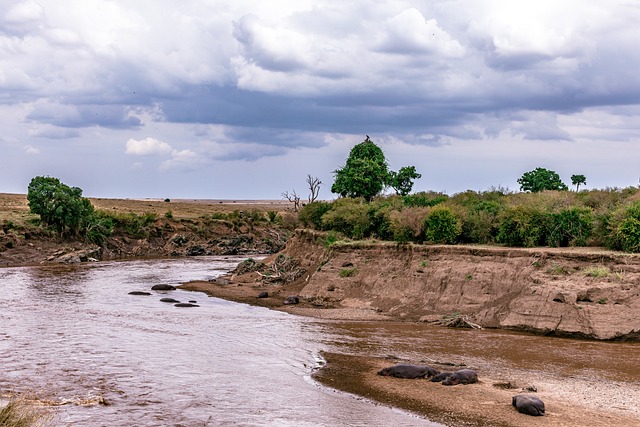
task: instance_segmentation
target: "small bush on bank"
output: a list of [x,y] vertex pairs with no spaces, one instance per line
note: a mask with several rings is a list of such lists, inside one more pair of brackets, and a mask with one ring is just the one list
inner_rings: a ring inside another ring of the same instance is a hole
[[299,214],[299,218],[302,223],[304,227],[313,228],[317,230],[321,230],[325,229],[322,220],[323,215],[333,208],[331,203],[316,201],[311,203],[307,204],[300,210]]
[[371,223],[369,214],[370,206],[361,199],[353,199],[343,198],[334,202],[331,209],[322,216],[322,223],[329,229],[337,231],[350,238],[359,239],[370,236],[371,228]]
[[538,207],[527,205],[518,205],[507,208],[501,216],[497,237],[497,242],[505,244],[509,246],[524,247],[532,247],[545,245],[546,225],[547,216],[545,212]]
[[585,246],[590,237],[593,229],[593,222],[592,211],[590,208],[578,207],[572,207],[556,213],[550,214],[548,222],[548,234],[546,239],[549,245],[557,247],[576,246]]

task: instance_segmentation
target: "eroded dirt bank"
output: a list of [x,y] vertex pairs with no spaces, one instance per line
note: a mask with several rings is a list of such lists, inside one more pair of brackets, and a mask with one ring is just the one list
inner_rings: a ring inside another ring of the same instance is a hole
[[[281,254],[297,261],[302,271],[299,278],[290,284],[265,283],[264,276],[254,273],[232,276],[220,281],[224,285],[192,284],[191,287],[208,288],[208,292],[230,299],[278,308],[297,313],[336,318],[387,318],[399,320],[429,322],[446,322],[457,317],[485,327],[509,329],[549,335],[578,337],[605,340],[624,340],[637,341],[640,335],[640,256],[589,248],[556,249],[552,248],[526,249],[467,246],[434,246],[400,245],[377,242],[335,245],[328,249],[322,245],[323,234],[299,229]],[[282,307],[282,299],[289,295],[299,295],[302,305]],[[261,291],[269,291],[270,298],[258,300],[254,297]]]

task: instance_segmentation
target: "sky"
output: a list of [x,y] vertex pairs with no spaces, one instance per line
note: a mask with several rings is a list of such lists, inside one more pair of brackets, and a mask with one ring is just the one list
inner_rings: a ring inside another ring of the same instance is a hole
[[586,175],[586,188],[638,186],[640,175],[640,0],[271,0],[42,0],[0,1],[0,192],[26,193],[28,182],[35,176],[55,176],[68,185],[82,188],[86,197],[237,199],[281,199],[284,191],[308,197],[307,175],[321,179],[320,199],[332,200],[333,171],[343,166],[351,148],[369,136],[382,149],[392,170],[414,165],[421,175],[413,191],[440,191],[451,195],[466,190],[483,191],[498,187],[519,191],[518,177],[540,166],[554,171],[570,186],[572,174]]

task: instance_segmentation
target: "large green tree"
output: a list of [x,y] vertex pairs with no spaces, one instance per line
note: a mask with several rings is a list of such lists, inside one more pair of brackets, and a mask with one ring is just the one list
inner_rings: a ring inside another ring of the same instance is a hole
[[526,172],[517,181],[520,185],[521,191],[530,192],[539,192],[545,190],[561,190],[565,191],[569,189],[561,180],[559,176],[556,172],[543,168],[539,167],[532,171]]
[[66,235],[77,235],[81,228],[91,217],[94,210],[89,200],[82,196],[82,190],[77,187],[70,187],[64,184],[57,178],[45,176],[39,176],[32,179],[28,187],[27,197],[31,213],[39,214],[43,223]]
[[335,181],[331,188],[332,193],[336,193],[343,197],[362,197],[369,201],[383,191],[385,187],[390,186],[394,188],[398,194],[407,194],[412,190],[413,180],[422,177],[416,171],[414,166],[402,167],[398,173],[389,170],[383,151],[377,145],[373,143],[367,135],[365,140],[352,148],[344,166],[334,172],[335,176]]
[[332,193],[336,193],[343,197],[362,197],[369,201],[382,191],[389,179],[389,173],[388,166],[383,151],[367,137],[364,141],[356,145],[352,148],[344,166],[340,169],[334,171],[335,177],[335,181],[331,188]]

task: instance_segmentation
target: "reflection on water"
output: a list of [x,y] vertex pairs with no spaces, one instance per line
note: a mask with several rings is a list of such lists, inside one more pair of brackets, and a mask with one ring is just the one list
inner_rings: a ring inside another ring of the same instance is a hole
[[[434,425],[426,420],[321,387],[309,378],[320,352],[333,340],[330,326],[321,322],[177,290],[166,293],[152,291],[153,296],[132,296],[127,293],[134,290],[147,290],[157,283],[175,284],[192,279],[211,279],[235,266],[238,257],[104,263],[69,267],[35,267],[0,269],[0,359],[0,393],[29,392],[50,403],[91,402],[102,396],[110,405],[67,405],[55,407],[59,425],[87,426],[230,425],[324,426],[343,425]],[[198,308],[178,308],[158,300],[167,295],[182,301],[197,300]]]

